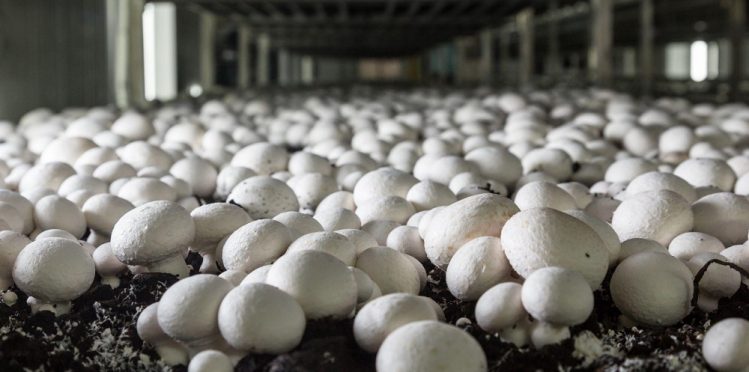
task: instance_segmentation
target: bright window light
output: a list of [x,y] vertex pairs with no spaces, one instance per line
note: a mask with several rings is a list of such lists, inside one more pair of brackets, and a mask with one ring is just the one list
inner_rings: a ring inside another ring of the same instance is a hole
[[691,44],[690,51],[690,77],[693,81],[700,82],[706,80],[708,73],[708,44],[704,41],[696,41]]
[[145,98],[150,101],[157,99],[165,101],[173,99],[177,96],[176,42],[176,9],[174,3],[149,3],[145,5],[142,17],[143,25],[144,88]]

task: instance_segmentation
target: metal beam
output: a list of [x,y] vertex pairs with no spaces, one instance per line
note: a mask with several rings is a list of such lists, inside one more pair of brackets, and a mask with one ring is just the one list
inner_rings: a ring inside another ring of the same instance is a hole
[[611,85],[613,74],[612,66],[613,62],[612,48],[613,42],[613,0],[592,0],[592,17],[591,38],[592,42],[589,60],[589,64],[592,81],[601,86],[607,87]]
[[260,34],[257,39],[257,60],[256,65],[257,69],[256,76],[257,85],[262,87],[270,85],[270,37],[266,34]]
[[237,65],[237,71],[238,89],[248,89],[250,86],[250,69],[251,65],[250,56],[250,47],[252,36],[251,28],[247,25],[240,25],[238,31],[238,43],[237,48],[238,52]]
[[204,93],[209,91],[215,86],[215,44],[216,22],[216,16],[208,12],[203,12],[200,17],[199,51],[200,73],[200,80]]
[[483,30],[480,35],[481,57],[481,81],[486,84],[489,84],[493,82],[493,72],[494,68],[493,63],[494,59],[493,36],[493,30]]
[[519,74],[518,73],[520,86],[526,86],[531,84],[533,76],[535,63],[534,54],[534,25],[533,20],[534,16],[534,12],[533,8],[527,8],[517,14],[516,21],[518,32],[520,49]]
[[731,95],[733,100],[739,100],[741,97],[741,88],[740,83],[743,77],[743,40],[746,23],[746,0],[731,0],[729,8],[730,35],[731,47]]
[[144,81],[142,17],[144,6],[143,0],[123,1],[110,0],[108,6],[112,7],[114,13],[112,18],[113,24],[110,29],[113,33],[111,36],[114,47],[110,50],[112,54],[109,60],[112,65],[112,85],[113,91],[112,95],[117,106],[124,109],[134,107],[142,108],[146,106],[144,87]]
[[547,63],[547,68],[546,73],[554,79],[558,78],[561,72],[561,66],[559,42],[559,23],[556,15],[558,11],[558,0],[551,0],[549,6],[549,13],[553,15],[548,24],[547,34],[548,40],[547,44],[548,48]]

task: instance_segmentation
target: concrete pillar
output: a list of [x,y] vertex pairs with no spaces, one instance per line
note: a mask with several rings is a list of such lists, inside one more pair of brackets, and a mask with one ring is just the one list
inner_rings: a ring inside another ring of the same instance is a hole
[[238,52],[237,65],[237,83],[239,89],[248,89],[250,86],[251,70],[250,50],[252,35],[251,28],[247,25],[240,25],[238,31],[238,43],[237,48]]
[[591,37],[592,43],[589,55],[589,64],[592,81],[601,86],[607,87],[611,85],[613,76],[613,57],[612,53],[613,37],[613,0],[592,0],[592,18]]
[[112,46],[108,51],[109,72],[112,90],[110,94],[116,105],[121,108],[128,108],[132,107],[143,108],[148,104],[145,99],[144,84],[143,41],[142,17],[144,6],[144,0],[134,0],[128,1],[108,0],[107,6],[108,14],[108,44]]
[[200,18],[199,54],[200,62],[200,81],[204,92],[210,92],[213,88],[215,84],[215,75],[216,71],[215,50],[216,16],[208,12],[202,12]]
[[641,94],[646,97],[652,95],[652,82],[654,78],[654,13],[653,0],[641,0],[640,9],[640,37],[639,54],[640,58],[639,63],[639,67],[641,90]]
[[494,69],[493,60],[494,62],[494,50],[493,46],[494,34],[493,30],[485,30],[480,33],[481,60],[480,81],[485,84],[491,84],[494,79],[493,75]]
[[263,87],[270,85],[270,37],[266,34],[262,34],[258,35],[257,44],[257,60],[256,67],[257,65],[256,77],[257,85]]
[[534,27],[534,12],[533,8],[527,8],[517,14],[516,21],[518,31],[520,51],[520,62],[518,74],[519,78],[519,85],[524,86],[531,84],[533,78],[535,62],[534,47],[535,42]]
[[746,0],[731,0],[729,8],[730,35],[731,49],[731,73],[730,77],[731,91],[731,98],[734,100],[740,100],[741,96],[741,82],[743,78],[743,40],[746,22]]
[[301,82],[306,85],[310,85],[314,83],[316,79],[315,68],[315,62],[314,57],[310,56],[303,56],[300,61],[301,73]]

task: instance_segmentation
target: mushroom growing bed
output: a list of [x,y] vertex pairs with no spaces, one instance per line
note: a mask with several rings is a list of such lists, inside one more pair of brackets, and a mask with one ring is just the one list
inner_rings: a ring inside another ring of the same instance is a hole
[[17,124],[0,122],[0,286],[0,370],[348,371],[651,370],[740,370],[749,368],[749,248],[746,244],[749,231],[749,105],[715,105],[668,98],[645,102],[615,92],[599,90],[557,90],[520,93],[484,91],[349,89],[233,95],[197,103],[176,103],[142,113],[104,108],[30,111]]

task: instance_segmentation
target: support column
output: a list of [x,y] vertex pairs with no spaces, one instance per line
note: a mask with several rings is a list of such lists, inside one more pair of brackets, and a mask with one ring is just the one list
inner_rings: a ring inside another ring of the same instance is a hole
[[268,34],[262,34],[258,36],[257,43],[257,68],[256,77],[257,85],[263,87],[270,85],[270,40]]
[[285,86],[290,85],[290,60],[288,51],[284,49],[280,49],[278,52],[278,82],[280,86]]
[[746,22],[746,0],[731,0],[729,10],[730,33],[731,49],[731,76],[730,80],[731,88],[731,98],[734,100],[740,100],[741,96],[741,82],[743,78],[743,39]]
[[214,88],[215,82],[216,63],[215,58],[215,44],[216,22],[216,16],[208,12],[202,12],[200,16],[199,56],[200,62],[200,81],[204,92],[209,92]]
[[652,96],[652,82],[654,78],[654,71],[653,67],[654,61],[654,11],[653,0],[641,0],[640,9],[640,49],[639,53],[640,57],[639,66],[641,90],[641,94],[646,97]]
[[592,35],[591,39],[592,43],[589,55],[589,62],[591,77],[592,81],[601,86],[608,87],[612,84],[613,71],[612,67],[613,21],[613,0],[592,0],[592,25],[591,29]]
[[315,59],[311,56],[303,56],[301,59],[301,79],[302,83],[306,85],[310,85],[314,83],[316,79],[315,78]]
[[485,84],[491,84],[493,81],[493,74],[494,68],[493,63],[494,59],[493,36],[493,30],[485,30],[480,33],[481,51],[481,75],[480,80]]
[[238,52],[237,67],[237,78],[238,88],[244,90],[250,88],[250,70],[251,66],[250,55],[250,48],[252,35],[250,27],[247,25],[240,25],[238,31],[238,43],[237,48]]
[[510,38],[511,34],[505,29],[501,29],[499,35],[499,68],[498,77],[506,82],[514,82],[514,74],[510,74]]
[[112,46],[108,51],[109,72],[112,90],[110,94],[113,101],[120,108],[141,108],[146,106],[144,87],[144,76],[142,15],[144,7],[144,0],[121,1],[117,0],[108,0],[107,6],[108,14],[108,44]]
[[534,34],[534,12],[533,8],[527,8],[517,14],[516,19],[520,48],[519,82],[522,87],[531,84],[533,77],[535,63],[534,48],[535,35]]
[[549,6],[549,12],[550,16],[548,26],[548,43],[547,69],[546,73],[551,77],[555,79],[558,78],[561,73],[561,63],[559,45],[559,25],[558,4],[558,0],[551,0]]

